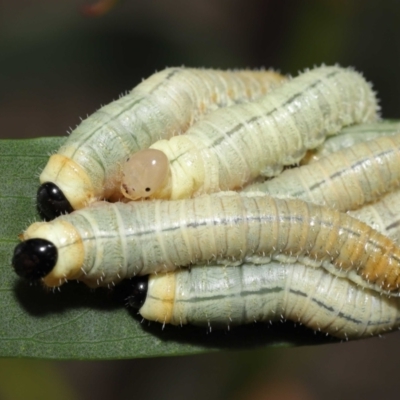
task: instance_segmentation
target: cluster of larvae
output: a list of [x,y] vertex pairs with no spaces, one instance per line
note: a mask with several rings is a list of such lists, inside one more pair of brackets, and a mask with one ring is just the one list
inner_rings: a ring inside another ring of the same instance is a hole
[[151,76],[122,98],[102,108],[79,125],[58,152],[51,157],[40,177],[41,184],[37,196],[39,210],[48,222],[35,222],[21,236],[22,242],[16,247],[12,263],[19,275],[31,280],[41,280],[46,287],[57,287],[70,280],[79,280],[92,287],[113,285],[126,278],[134,277],[128,303],[138,308],[144,318],[164,323],[226,327],[253,322],[287,318],[340,338],[353,338],[379,334],[400,326],[400,219],[398,210],[400,177],[400,124],[379,122],[379,106],[370,84],[353,69],[326,66],[310,70],[290,79],[271,71],[223,71],[170,68]]

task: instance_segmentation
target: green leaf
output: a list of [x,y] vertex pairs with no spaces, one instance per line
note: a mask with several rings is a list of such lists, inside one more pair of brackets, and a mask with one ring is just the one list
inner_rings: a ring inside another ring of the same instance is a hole
[[294,328],[292,324],[277,324],[272,327],[268,324],[257,324],[233,329],[229,332],[221,331],[209,332],[204,328],[163,326],[157,323],[141,322],[141,317],[128,309],[105,289],[91,290],[81,283],[69,283],[54,291],[47,291],[38,284],[32,285],[17,277],[11,266],[13,250],[18,241],[17,237],[30,223],[40,219],[36,211],[35,196],[39,183],[38,177],[50,154],[59,148],[64,138],[42,138],[30,140],[0,140],[0,168],[2,176],[0,191],[0,269],[0,306],[1,310],[0,333],[0,357],[25,357],[55,359],[101,359],[183,355],[219,350],[244,348],[260,345],[280,345],[313,344],[327,341],[322,336],[301,328]]

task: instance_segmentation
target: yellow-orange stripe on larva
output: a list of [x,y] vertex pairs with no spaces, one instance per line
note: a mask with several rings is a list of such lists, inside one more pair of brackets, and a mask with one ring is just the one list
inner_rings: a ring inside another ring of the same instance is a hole
[[335,134],[347,125],[376,120],[379,107],[374,94],[368,82],[353,70],[336,67],[321,67],[304,73],[274,90],[259,100],[218,110],[212,113],[192,126],[184,135],[174,137],[169,140],[161,140],[153,144],[151,148],[164,152],[170,162],[170,176],[159,189],[149,197],[156,198],[177,199],[241,187],[259,175],[273,176],[281,172],[283,166],[299,162],[307,150],[315,147],[322,143],[326,136]]
[[[76,237],[80,237],[84,248],[84,260],[72,270],[62,273],[56,264],[57,277],[51,271],[44,279],[45,284],[62,284],[64,278],[81,280],[91,286],[106,285],[132,276],[172,270],[180,266],[206,262],[215,259],[225,262],[240,261],[264,262],[271,259],[284,262],[301,262],[310,266],[322,266],[332,274],[345,277],[362,286],[399,296],[400,268],[400,249],[389,239],[358,220],[334,210],[295,199],[276,199],[269,196],[249,193],[224,192],[185,200],[118,203],[99,203],[95,206],[80,210],[47,223],[35,223],[24,232],[23,239],[40,238],[55,242],[65,258],[69,256],[69,247],[77,242]],[[51,230],[46,228],[48,224],[52,226]],[[65,230],[65,221],[69,228]]]
[[322,269],[310,268],[299,263],[271,263],[260,265],[248,263],[227,266],[215,265],[194,266],[190,269],[181,269],[173,272],[150,275],[146,299],[139,311],[145,319],[176,325],[190,324],[209,327],[209,329],[228,328],[237,325],[286,319],[301,323],[311,329],[324,332],[336,337],[347,339],[365,337],[389,332],[400,325],[400,299],[393,297],[389,298],[369,289],[361,288],[348,280],[328,273]]
[[311,164],[286,170],[276,178],[260,183],[250,185],[244,190],[249,191],[260,191],[271,196],[297,198],[319,204],[323,204],[341,211],[353,210],[364,204],[376,201],[387,193],[398,188],[400,184],[400,134],[390,136],[382,136],[345,148],[321,158]]
[[273,71],[226,71],[184,68],[169,68],[151,76],[133,89],[130,93],[103,107],[83,121],[69,136],[58,152],[51,157],[40,177],[40,183],[52,182],[57,185],[70,203],[73,209],[79,209],[100,198],[120,198],[119,188],[121,164],[133,153],[148,147],[157,140],[182,133],[195,121],[205,114],[218,108],[258,98],[286,78]]

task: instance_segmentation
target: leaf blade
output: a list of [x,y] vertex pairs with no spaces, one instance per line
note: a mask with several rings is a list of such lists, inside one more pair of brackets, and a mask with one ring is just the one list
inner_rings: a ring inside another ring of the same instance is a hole
[[52,152],[59,148],[64,138],[40,138],[27,140],[0,140],[0,169],[2,173],[2,182],[0,190],[0,311],[0,357],[21,357],[53,359],[111,359],[182,355],[229,349],[247,348],[265,344],[277,346],[300,344],[315,344],[326,341],[323,336],[317,336],[305,329],[293,329],[293,324],[272,327],[262,324],[236,328],[229,332],[207,332],[205,328],[185,327],[167,327],[163,330],[161,324],[141,324],[139,317],[111,298],[108,290],[100,289],[94,291],[79,283],[70,283],[53,292],[47,292],[39,285],[32,285],[18,278],[10,266],[14,247],[18,242],[17,235],[35,220],[40,220],[36,211],[35,196],[38,185],[38,175]]

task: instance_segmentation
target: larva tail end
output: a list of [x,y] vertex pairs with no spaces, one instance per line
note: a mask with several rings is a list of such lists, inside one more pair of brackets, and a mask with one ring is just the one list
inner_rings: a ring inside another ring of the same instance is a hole
[[48,221],[53,219],[63,214],[70,213],[74,210],[73,209],[70,203],[67,199],[62,191],[58,186],[51,182],[47,182],[42,184],[39,188],[37,192],[37,208],[40,215],[44,220]]
[[15,271],[19,276],[32,281],[38,280],[49,274],[57,263],[58,253],[56,246],[50,241],[43,239],[30,239],[17,245],[15,249],[12,261],[12,265]]
[[140,309],[146,299],[148,288],[148,276],[136,276],[131,281],[131,291],[129,295],[126,299],[127,305],[132,308],[136,309]]

